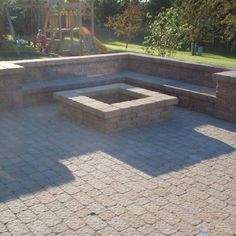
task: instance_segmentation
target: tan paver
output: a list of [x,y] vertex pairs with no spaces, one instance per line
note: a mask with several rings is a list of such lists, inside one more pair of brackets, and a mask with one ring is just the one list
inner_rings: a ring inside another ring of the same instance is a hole
[[0,235],[133,235],[197,235],[202,227],[207,229],[210,235],[236,235],[236,230],[236,126],[201,114],[177,108],[172,120],[164,123],[150,125],[130,130],[107,135],[96,132],[70,120],[60,115],[55,105],[43,106],[2,113],[0,119]]

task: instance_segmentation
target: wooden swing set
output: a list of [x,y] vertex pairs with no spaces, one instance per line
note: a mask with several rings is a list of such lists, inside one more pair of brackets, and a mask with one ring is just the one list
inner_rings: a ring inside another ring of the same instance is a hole
[[[60,0],[56,1],[48,0],[48,2],[44,4],[38,4],[33,2],[35,1],[31,0],[26,3],[22,4],[0,4],[0,8],[3,13],[6,17],[10,30],[12,36],[14,41],[17,39],[14,27],[11,18],[9,9],[14,8],[31,8],[31,15],[34,12],[38,12],[37,16],[38,16],[38,31],[41,22],[42,22],[44,34],[45,34],[48,42],[51,46],[59,45],[63,41],[65,36],[69,34],[70,38],[71,46],[72,46],[74,42],[74,38],[78,35],[80,44],[79,55],[90,54],[102,52],[102,53],[106,53],[106,49],[104,45],[100,44],[102,43],[94,37],[94,0],[72,0],[65,2]],[[84,27],[84,21],[89,22],[89,28],[91,28],[91,31]]]

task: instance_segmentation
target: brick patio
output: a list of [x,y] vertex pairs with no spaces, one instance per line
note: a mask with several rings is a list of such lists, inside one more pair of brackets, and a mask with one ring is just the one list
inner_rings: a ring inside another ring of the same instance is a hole
[[1,113],[0,124],[0,234],[5,235],[99,235],[103,236],[128,235],[136,236],[141,235],[196,235],[202,227],[207,229],[210,235],[236,235],[236,126],[204,115],[179,108],[176,109],[173,119],[165,123],[149,125],[139,128],[108,135],[99,133],[67,119],[59,114],[55,105],[47,105]]

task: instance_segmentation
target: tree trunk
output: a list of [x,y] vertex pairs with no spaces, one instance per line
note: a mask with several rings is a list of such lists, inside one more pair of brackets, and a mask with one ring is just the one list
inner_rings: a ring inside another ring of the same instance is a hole
[[0,39],[4,34],[5,32],[4,27],[5,29],[4,24],[4,13],[3,9],[0,9]]
[[129,36],[127,36],[126,41],[126,50],[128,48],[129,42]]

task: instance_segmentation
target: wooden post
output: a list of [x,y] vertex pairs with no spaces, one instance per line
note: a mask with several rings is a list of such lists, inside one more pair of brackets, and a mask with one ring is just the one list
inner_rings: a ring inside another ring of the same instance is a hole
[[47,29],[49,27],[51,27],[47,24],[49,24],[50,18],[50,6],[47,11],[46,17],[44,25],[44,31],[46,35]]
[[94,15],[94,0],[91,0],[91,31],[93,36],[95,34],[94,23],[95,20]]
[[[16,36],[12,21],[10,15],[8,7],[5,8],[5,9],[8,21],[8,22],[12,36],[14,41],[16,41]],[[16,45],[16,52],[18,56],[20,55],[20,51],[18,49]]]
[[39,10],[40,16],[40,27],[42,30],[44,16],[43,12],[43,8],[40,6]]
[[74,11],[70,10],[70,32],[71,42],[71,46],[73,43],[73,12]]
[[61,11],[61,7],[59,10],[59,36],[61,42],[62,40],[62,22]]
[[79,13],[77,8],[76,11],[76,26],[74,27],[79,28]]
[[16,36],[12,21],[10,15],[9,10],[7,7],[5,8],[8,21],[8,22],[12,36],[14,41],[16,41]]
[[82,12],[82,4],[81,0],[79,2],[79,33],[80,47],[80,55],[84,54],[83,53],[82,37],[82,32],[81,32],[83,25],[82,19],[83,21]]
[[4,19],[5,19],[4,16],[4,9],[0,7],[0,39],[5,33],[5,29],[4,24],[5,26]]

